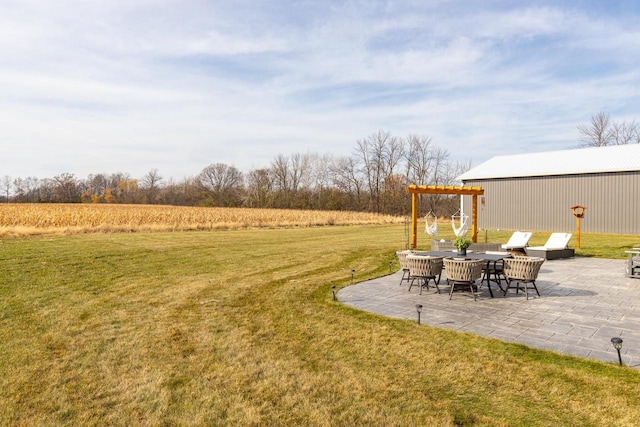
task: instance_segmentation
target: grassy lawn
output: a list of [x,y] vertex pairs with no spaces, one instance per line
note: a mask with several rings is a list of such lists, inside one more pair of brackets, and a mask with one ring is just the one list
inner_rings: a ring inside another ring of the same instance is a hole
[[[558,355],[553,353],[357,311],[332,300],[330,285],[347,286],[354,268],[356,282],[387,273],[394,251],[403,247],[404,227],[396,225],[254,230],[101,234],[5,239],[0,244],[0,425],[523,425],[640,425],[640,372],[626,367]],[[635,236],[583,235],[580,255],[624,258],[624,249],[640,243]],[[511,232],[491,232],[488,240],[506,242]],[[536,233],[530,244],[543,244],[549,234]],[[428,248],[428,237],[421,233],[418,246]]]

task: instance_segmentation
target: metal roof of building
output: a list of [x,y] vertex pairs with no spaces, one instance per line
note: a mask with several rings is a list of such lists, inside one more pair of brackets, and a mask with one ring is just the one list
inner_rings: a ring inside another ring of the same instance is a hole
[[633,171],[640,171],[640,143],[624,145],[563,150],[511,155],[496,156],[459,176],[458,180],[463,181],[479,179],[523,177],[582,174]]

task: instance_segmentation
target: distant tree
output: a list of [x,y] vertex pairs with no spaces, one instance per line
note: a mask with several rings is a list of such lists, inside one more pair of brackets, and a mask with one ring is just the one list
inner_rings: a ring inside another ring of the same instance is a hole
[[78,181],[73,173],[63,173],[53,177],[54,188],[53,191],[54,201],[66,203],[75,203],[80,201],[82,191]]
[[591,116],[591,123],[588,125],[579,125],[578,128],[581,134],[581,138],[585,146],[605,146],[609,144],[609,131],[610,115],[604,112],[600,112]]
[[10,194],[13,187],[13,183],[12,179],[9,175],[5,175],[0,181],[0,188],[1,188],[4,195],[5,195],[5,199],[6,203],[9,203],[10,199]]
[[406,174],[410,183],[418,185],[422,185],[427,183],[433,166],[434,160],[431,138],[427,136],[409,135],[406,139],[406,164],[407,170]]
[[13,187],[15,192],[14,196],[14,200],[19,203],[30,202],[37,202],[39,198],[39,180],[34,177],[28,177],[26,178],[16,178],[13,182]]
[[310,195],[309,204],[310,208],[315,209],[326,209],[330,206],[335,206],[333,202],[330,198],[332,192],[330,190],[330,167],[332,163],[332,159],[331,155],[316,155],[309,155],[309,173],[307,174],[309,182],[309,186],[313,187],[309,194]]
[[252,169],[247,175],[245,185],[246,193],[244,205],[248,207],[263,208],[269,208],[273,206],[274,187],[272,174],[270,169],[263,168],[261,169]]
[[623,145],[635,143],[640,143],[640,128],[635,120],[630,122],[623,121],[623,123],[613,122],[610,130],[610,145]]
[[192,205],[198,203],[199,183],[199,179],[190,177],[178,182],[171,178],[168,181],[162,188],[158,197],[158,202],[162,204],[179,206]]
[[640,143],[640,127],[636,121],[626,122],[616,122],[612,121],[609,114],[604,112],[600,112],[591,116],[591,121],[589,125],[578,125],[578,129],[581,135],[582,145],[595,147],[613,145],[623,145],[633,143]]
[[405,174],[393,174],[386,177],[383,183],[383,211],[388,214],[397,215],[404,215],[409,214],[407,210],[410,205],[410,199],[405,191],[408,184]]
[[271,163],[270,173],[273,179],[273,185],[275,193],[274,203],[276,208],[299,208],[306,207],[304,192],[301,198],[298,194],[300,190],[306,189],[310,186],[311,170],[311,156],[306,154],[295,153],[290,156],[279,154]]
[[142,186],[144,193],[144,201],[147,203],[155,203],[159,193],[161,183],[163,179],[158,172],[158,170],[154,168],[147,173],[141,180]]
[[338,190],[340,194],[346,195],[349,201],[345,208],[352,210],[362,210],[365,204],[364,200],[365,196],[365,183],[361,168],[356,157],[339,157],[333,161],[329,167],[330,171],[332,185]]
[[198,184],[204,195],[204,204],[212,206],[236,206],[241,205],[243,184],[243,173],[236,168],[222,163],[216,163],[205,167],[198,176]]
[[[98,174],[90,174],[85,180],[85,186],[86,188],[83,194],[83,202],[99,203],[100,202],[113,202],[112,198],[109,200],[106,199],[107,191],[109,184],[109,179],[104,173],[100,173]],[[108,192],[111,196],[111,191]]]
[[363,168],[364,177],[368,187],[370,202],[370,210],[377,212],[381,212],[381,199],[382,185],[387,176],[392,175],[396,167],[403,156],[404,150],[402,141],[398,138],[392,136],[389,132],[380,130],[361,140],[356,141],[357,146],[354,154]]

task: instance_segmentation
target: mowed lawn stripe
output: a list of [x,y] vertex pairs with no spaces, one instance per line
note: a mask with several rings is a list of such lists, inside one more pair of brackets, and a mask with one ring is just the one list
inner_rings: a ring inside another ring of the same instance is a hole
[[388,272],[388,262],[403,244],[404,226],[384,225],[195,232],[104,234],[6,239],[1,242],[0,329],[0,424],[19,425],[135,424],[200,425],[601,425],[615,420],[619,426],[640,423],[640,381],[636,370],[560,355],[354,310],[332,300],[330,286],[347,286],[354,268],[356,282]]

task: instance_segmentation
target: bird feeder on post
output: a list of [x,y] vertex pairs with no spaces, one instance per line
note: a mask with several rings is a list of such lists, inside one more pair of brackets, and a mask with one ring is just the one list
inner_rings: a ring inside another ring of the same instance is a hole
[[576,246],[577,249],[580,249],[580,228],[581,224],[580,223],[581,219],[584,215],[585,207],[580,205],[575,205],[577,206],[572,206],[571,209],[573,214],[576,218],[576,233],[577,237]]

